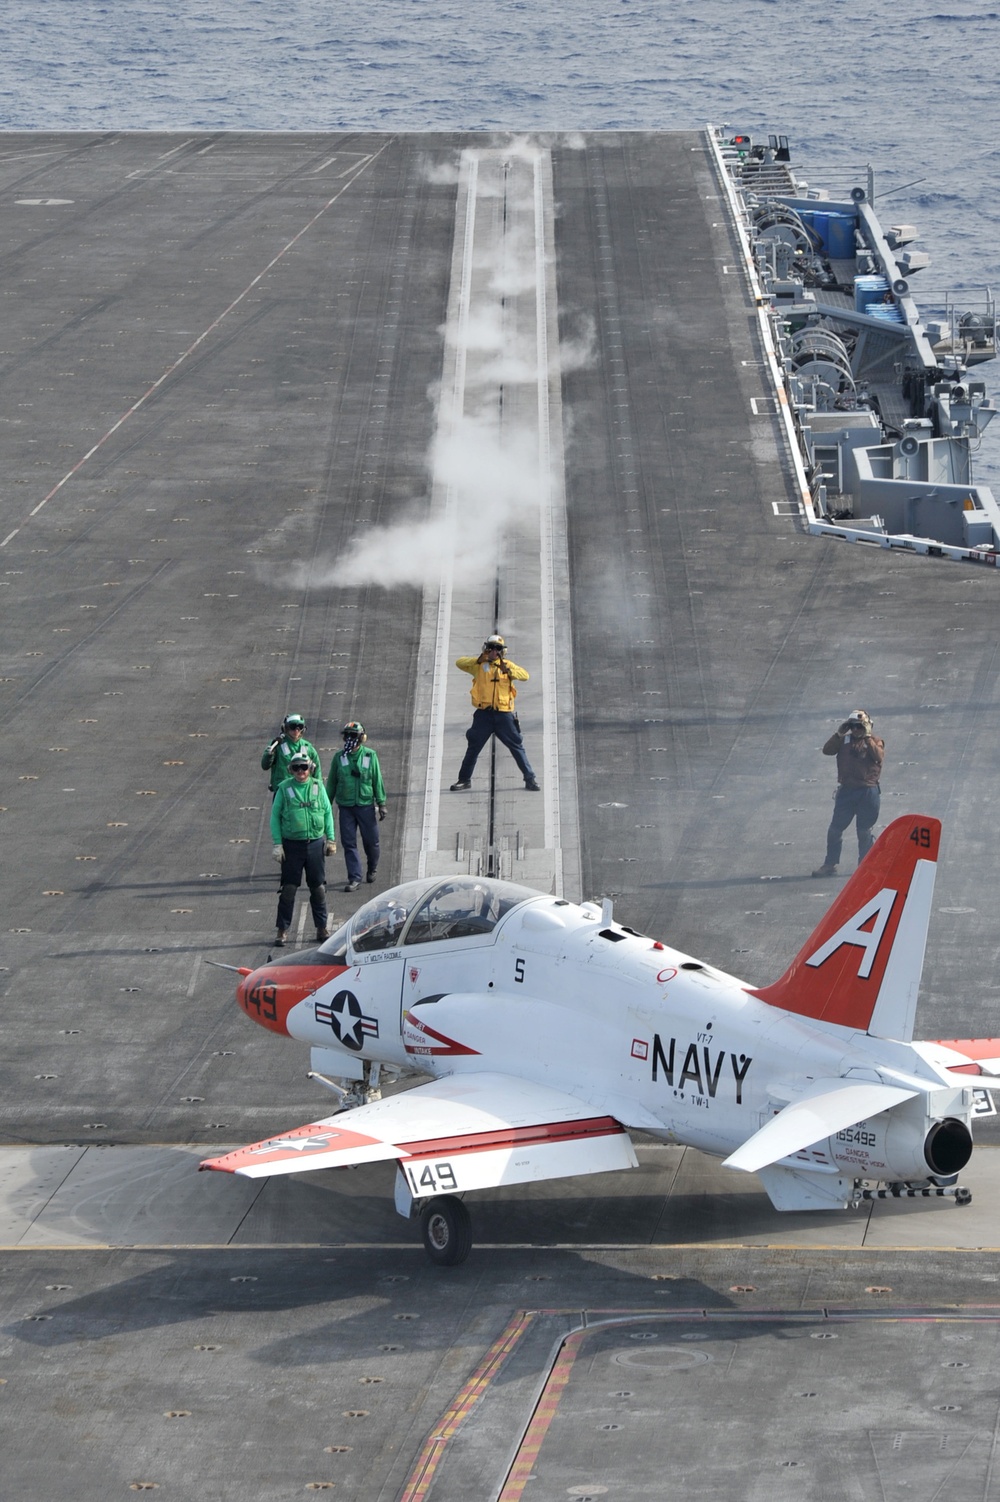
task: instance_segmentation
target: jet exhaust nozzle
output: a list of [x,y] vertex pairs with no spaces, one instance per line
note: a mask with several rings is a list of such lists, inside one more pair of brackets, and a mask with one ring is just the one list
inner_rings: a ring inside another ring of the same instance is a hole
[[952,1176],[962,1171],[967,1165],[972,1155],[973,1141],[971,1133],[966,1123],[955,1118],[947,1118],[933,1123],[924,1141],[924,1157],[932,1175],[944,1177]]

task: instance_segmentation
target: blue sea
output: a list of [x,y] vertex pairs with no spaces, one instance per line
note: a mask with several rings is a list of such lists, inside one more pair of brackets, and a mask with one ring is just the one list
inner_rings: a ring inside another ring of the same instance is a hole
[[[882,222],[915,222],[933,264],[914,279],[914,295],[926,315],[943,292],[1000,286],[1000,200],[993,175],[1000,166],[1000,11],[966,0],[867,0],[461,0],[211,0],[5,0],[0,17],[0,124],[5,130],[195,130],[536,131],[697,128],[708,121],[754,132],[781,131],[791,138],[795,165],[816,185],[844,190],[873,169]],[[975,475],[1000,495],[1000,417],[985,439]],[[976,371],[1000,401],[1000,373],[995,362]]]

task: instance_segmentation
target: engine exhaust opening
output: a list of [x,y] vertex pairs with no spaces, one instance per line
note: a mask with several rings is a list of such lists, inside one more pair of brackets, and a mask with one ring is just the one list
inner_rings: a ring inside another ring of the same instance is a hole
[[957,1174],[967,1165],[972,1155],[973,1143],[971,1134],[965,1123],[952,1117],[935,1123],[930,1129],[925,1140],[924,1149],[925,1159],[933,1175],[948,1176]]

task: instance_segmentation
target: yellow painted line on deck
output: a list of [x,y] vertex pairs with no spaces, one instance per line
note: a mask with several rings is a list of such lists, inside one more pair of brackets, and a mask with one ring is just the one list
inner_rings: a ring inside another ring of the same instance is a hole
[[573,1365],[583,1340],[591,1331],[583,1329],[568,1336],[563,1342],[530,1421],[514,1462],[498,1498],[498,1502],[519,1502],[568,1384]]
[[486,1356],[424,1443],[416,1464],[399,1496],[399,1502],[421,1502],[427,1495],[448,1445],[466,1419],[486,1393],[492,1381],[501,1369],[537,1315],[537,1311],[519,1311],[488,1351]]

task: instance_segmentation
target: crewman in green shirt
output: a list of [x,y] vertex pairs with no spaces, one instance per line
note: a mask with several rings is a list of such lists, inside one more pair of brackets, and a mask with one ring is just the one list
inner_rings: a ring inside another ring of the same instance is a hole
[[275,947],[284,946],[293,916],[295,897],[305,873],[318,943],[330,937],[325,882],[325,856],[336,852],[334,825],[331,805],[323,784],[312,772],[311,758],[300,750],[289,759],[291,774],[277,788],[272,806],[270,824],[274,859],[281,864],[281,880],[277,913]]
[[344,749],[333,758],[326,785],[330,801],[338,805],[341,843],[347,870],[346,892],[356,891],[360,885],[361,865],[357,850],[357,837],[359,830],[367,860],[366,882],[374,883],[380,855],[379,824],[386,816],[386,795],[377,753],[367,742],[367,735],[362,724],[353,720],[343,727]]
[[286,715],[278,735],[265,748],[261,758],[261,768],[270,771],[269,787],[273,797],[278,787],[290,774],[289,759],[298,751],[306,752],[314,763],[314,776],[322,778],[320,758],[316,749],[305,737],[306,722],[300,714],[291,713]]

